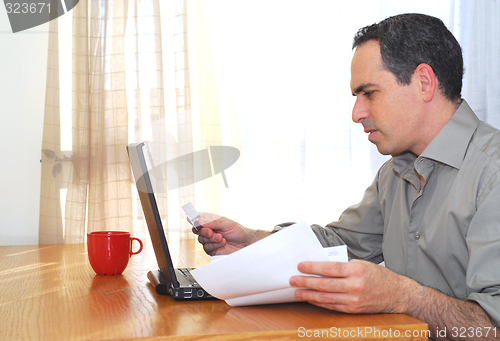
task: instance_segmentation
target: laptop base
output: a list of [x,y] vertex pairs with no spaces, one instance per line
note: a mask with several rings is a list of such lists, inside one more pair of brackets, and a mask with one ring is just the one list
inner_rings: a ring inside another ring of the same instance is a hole
[[155,289],[156,292],[161,295],[171,295],[174,299],[179,300],[212,300],[217,299],[205,291],[198,287],[181,287],[175,288],[170,284],[159,270],[153,270],[148,272],[147,276],[149,280]]

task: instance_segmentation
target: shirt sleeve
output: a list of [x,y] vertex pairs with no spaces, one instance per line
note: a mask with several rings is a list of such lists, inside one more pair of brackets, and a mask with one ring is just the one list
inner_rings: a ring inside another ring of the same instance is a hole
[[478,303],[498,326],[500,326],[500,174],[496,172],[481,191],[478,197],[476,213],[470,224],[467,237],[467,244],[469,252],[469,262],[466,275],[466,281],[467,289],[470,293],[466,300],[474,301]]

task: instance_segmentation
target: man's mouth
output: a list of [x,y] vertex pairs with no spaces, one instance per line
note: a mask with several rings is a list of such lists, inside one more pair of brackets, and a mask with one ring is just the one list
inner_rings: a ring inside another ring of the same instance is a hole
[[371,139],[375,136],[378,131],[379,130],[371,129],[365,129],[364,132],[369,134],[367,139],[371,141]]

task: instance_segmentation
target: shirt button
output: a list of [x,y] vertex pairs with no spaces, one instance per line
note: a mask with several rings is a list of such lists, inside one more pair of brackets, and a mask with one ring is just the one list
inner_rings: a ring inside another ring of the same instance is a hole
[[419,240],[420,238],[419,232],[418,234],[417,232],[414,236],[415,241],[416,240]]
[[425,158],[423,158],[418,161],[421,163],[425,161]]

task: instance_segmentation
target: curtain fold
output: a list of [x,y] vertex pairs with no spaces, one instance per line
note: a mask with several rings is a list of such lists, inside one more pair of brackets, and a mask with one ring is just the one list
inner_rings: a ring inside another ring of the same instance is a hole
[[[49,36],[48,64],[47,75],[46,96],[42,150],[41,185],[39,244],[54,243],[63,243],[63,230],[62,215],[60,203],[60,186],[55,177],[61,172],[64,158],[60,155],[60,106],[59,83],[59,70],[58,66],[59,62],[59,44],[57,35],[51,33]],[[49,25],[51,32],[58,30],[58,20],[52,20]]]

